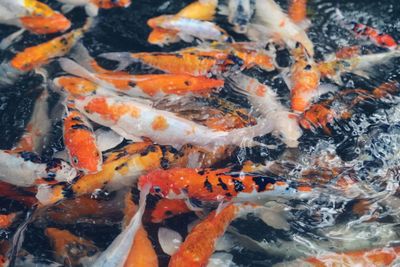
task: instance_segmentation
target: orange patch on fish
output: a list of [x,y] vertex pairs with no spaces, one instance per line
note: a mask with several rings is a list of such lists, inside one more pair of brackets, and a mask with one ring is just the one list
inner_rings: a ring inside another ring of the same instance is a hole
[[0,217],[0,229],[5,229],[9,228],[14,221],[16,214],[15,213],[11,213],[9,214],[1,214]]
[[122,116],[128,114],[136,118],[140,118],[140,109],[136,108],[132,106],[127,106],[120,104],[109,105],[106,98],[98,97],[88,102],[85,106],[85,111],[89,113],[96,113],[106,119],[111,120],[115,122],[119,120]]
[[98,86],[94,83],[90,81],[83,78],[70,76],[62,76],[55,79],[55,83],[64,90],[73,95],[79,96],[86,95],[90,94],[96,90]]
[[299,23],[305,20],[306,19],[307,11],[307,0],[291,0],[288,11],[289,16],[292,20],[293,22],[298,23]]
[[154,223],[160,223],[164,221],[165,219],[181,214],[191,212],[191,211],[187,206],[184,200],[177,199],[177,200],[171,199],[173,200],[167,199],[162,199],[157,202],[157,203],[154,209],[151,214],[151,222]]
[[169,126],[167,120],[162,116],[158,116],[153,120],[152,125],[152,129],[156,131],[162,131],[168,128]]

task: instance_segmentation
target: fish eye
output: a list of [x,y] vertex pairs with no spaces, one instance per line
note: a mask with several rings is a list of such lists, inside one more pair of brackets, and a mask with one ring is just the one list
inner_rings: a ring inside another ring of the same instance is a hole
[[78,158],[75,156],[72,158],[72,160],[74,164],[78,164],[79,162]]
[[161,188],[158,186],[154,186],[153,188],[156,193],[161,193]]
[[309,64],[305,66],[304,70],[311,70],[312,66]]

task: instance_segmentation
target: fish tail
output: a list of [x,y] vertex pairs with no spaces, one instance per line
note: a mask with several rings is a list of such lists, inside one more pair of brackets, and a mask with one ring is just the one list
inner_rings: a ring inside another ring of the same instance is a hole
[[64,71],[68,73],[79,77],[84,78],[97,83],[99,82],[95,75],[80,65],[73,61],[67,58],[60,58],[58,61],[61,67]]
[[116,69],[117,71],[122,70],[128,67],[131,63],[139,61],[139,60],[131,56],[131,53],[125,52],[114,52],[112,53],[104,53],[99,55],[100,57],[113,61],[118,62],[118,66]]
[[0,83],[2,85],[11,85],[22,73],[18,70],[14,68],[8,63],[7,63],[3,62],[5,63],[0,64],[0,78],[1,76]]

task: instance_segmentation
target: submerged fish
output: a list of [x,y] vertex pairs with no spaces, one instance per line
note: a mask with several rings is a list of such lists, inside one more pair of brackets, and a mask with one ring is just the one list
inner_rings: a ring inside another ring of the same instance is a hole
[[98,14],[98,10],[101,9],[108,9],[120,7],[127,7],[131,4],[131,0],[57,0],[57,1],[65,4],[63,7],[64,12],[67,12],[73,9],[74,7],[79,6],[84,6],[87,14],[90,16],[95,16]]
[[278,197],[300,198],[307,197],[313,194],[311,186],[293,186],[289,181],[287,182],[266,176],[248,173],[235,172],[228,168],[215,170],[209,169],[175,168],[167,170],[155,170],[139,178],[139,187],[150,185],[150,193],[171,199],[185,199],[192,198],[203,201],[221,201],[225,200],[248,201],[272,197]]

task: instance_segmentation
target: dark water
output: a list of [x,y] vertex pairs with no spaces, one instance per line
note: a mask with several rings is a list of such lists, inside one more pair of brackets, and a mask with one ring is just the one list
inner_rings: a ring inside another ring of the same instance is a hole
[[[367,239],[370,244],[363,247],[381,246],[400,241],[397,214],[400,207],[388,205],[383,201],[377,201],[375,210],[379,218],[375,223],[354,223],[346,233],[342,226],[360,219],[350,212],[359,199],[352,199],[351,194],[344,196],[331,194],[303,203],[291,201],[282,204],[292,208],[289,219],[291,230],[278,230],[268,226],[255,217],[237,220],[232,224],[240,233],[254,239],[246,242],[236,236],[235,246],[230,251],[234,256],[233,261],[239,266],[267,266],[302,255],[312,255],[320,250],[328,251],[336,246],[357,247],[358,240],[350,233],[371,234]],[[353,117],[347,121],[337,121],[331,126],[333,135],[329,136],[321,132],[304,132],[298,151],[290,151],[277,139],[269,135],[262,138],[263,142],[277,145],[277,149],[239,149],[231,160],[240,163],[248,159],[258,162],[275,159],[284,171],[280,175],[293,178],[299,176],[300,171],[312,166],[318,157],[330,154],[337,155],[327,166],[339,166],[368,184],[371,199],[377,194],[388,190],[387,172],[399,165],[400,156],[400,112],[396,107],[398,103],[397,98],[390,101],[366,103],[358,107]],[[151,29],[145,24],[149,18],[164,14],[174,14],[192,1],[133,0],[132,6],[125,9],[101,10],[91,31],[84,36],[83,42],[93,56],[106,52],[127,51],[135,52],[152,51],[173,51],[191,45],[180,43],[162,48],[148,44],[146,40]],[[345,16],[377,28],[392,35],[396,40],[400,40],[400,0],[379,1],[359,0],[310,0],[308,11],[313,24],[308,33],[316,48],[316,58],[319,59],[341,47],[360,43],[353,35],[339,26],[332,18],[335,8],[339,8]],[[0,148],[9,149],[19,139],[28,122],[36,99],[43,90],[42,78],[29,73],[11,86],[4,86],[0,92]],[[100,249],[104,249],[120,231],[119,221],[122,215],[120,211],[104,222],[96,224],[85,221],[67,224],[41,218],[29,224],[22,248],[39,260],[53,260],[52,250],[48,240],[43,234],[43,228],[56,227],[69,230],[73,233],[93,241]],[[383,69],[377,68],[373,79],[367,79],[353,75],[346,75],[343,88],[362,88],[371,90],[382,82],[389,80],[399,80],[398,60]],[[5,61],[15,52],[32,45],[48,40],[52,36],[34,36],[26,33],[21,41],[12,46],[12,51],[1,52],[0,58]],[[258,71],[248,72],[275,88],[285,101],[288,90],[281,79],[269,80],[270,74]],[[196,217],[191,214],[167,220],[162,225],[185,234],[186,225]],[[44,156],[50,157],[55,150],[62,150],[60,123],[54,122],[52,143],[44,152]],[[157,248],[162,266],[167,264],[168,256],[163,254],[157,242],[157,226],[149,224],[148,229],[152,240]],[[74,28],[81,26],[85,19],[85,12],[78,8],[67,15],[73,23]],[[24,209],[15,202],[2,199],[0,203],[1,212]],[[224,89],[219,96],[248,108],[244,100]],[[351,239],[342,243],[329,235],[336,231]],[[0,26],[0,38],[5,37],[17,28]],[[0,232],[0,238],[10,239],[15,228]],[[60,72],[56,64],[50,64],[49,73],[55,75]],[[398,185],[396,173],[391,181],[395,189]],[[53,8],[60,8],[59,4],[46,0]],[[293,252],[293,243],[303,252]],[[398,197],[396,192],[388,192],[387,196]],[[216,18],[229,30],[222,18]],[[376,229],[391,229],[383,233]],[[279,2],[286,8],[286,1]],[[116,194],[105,196],[112,199]],[[380,49],[370,47],[376,51]]]

